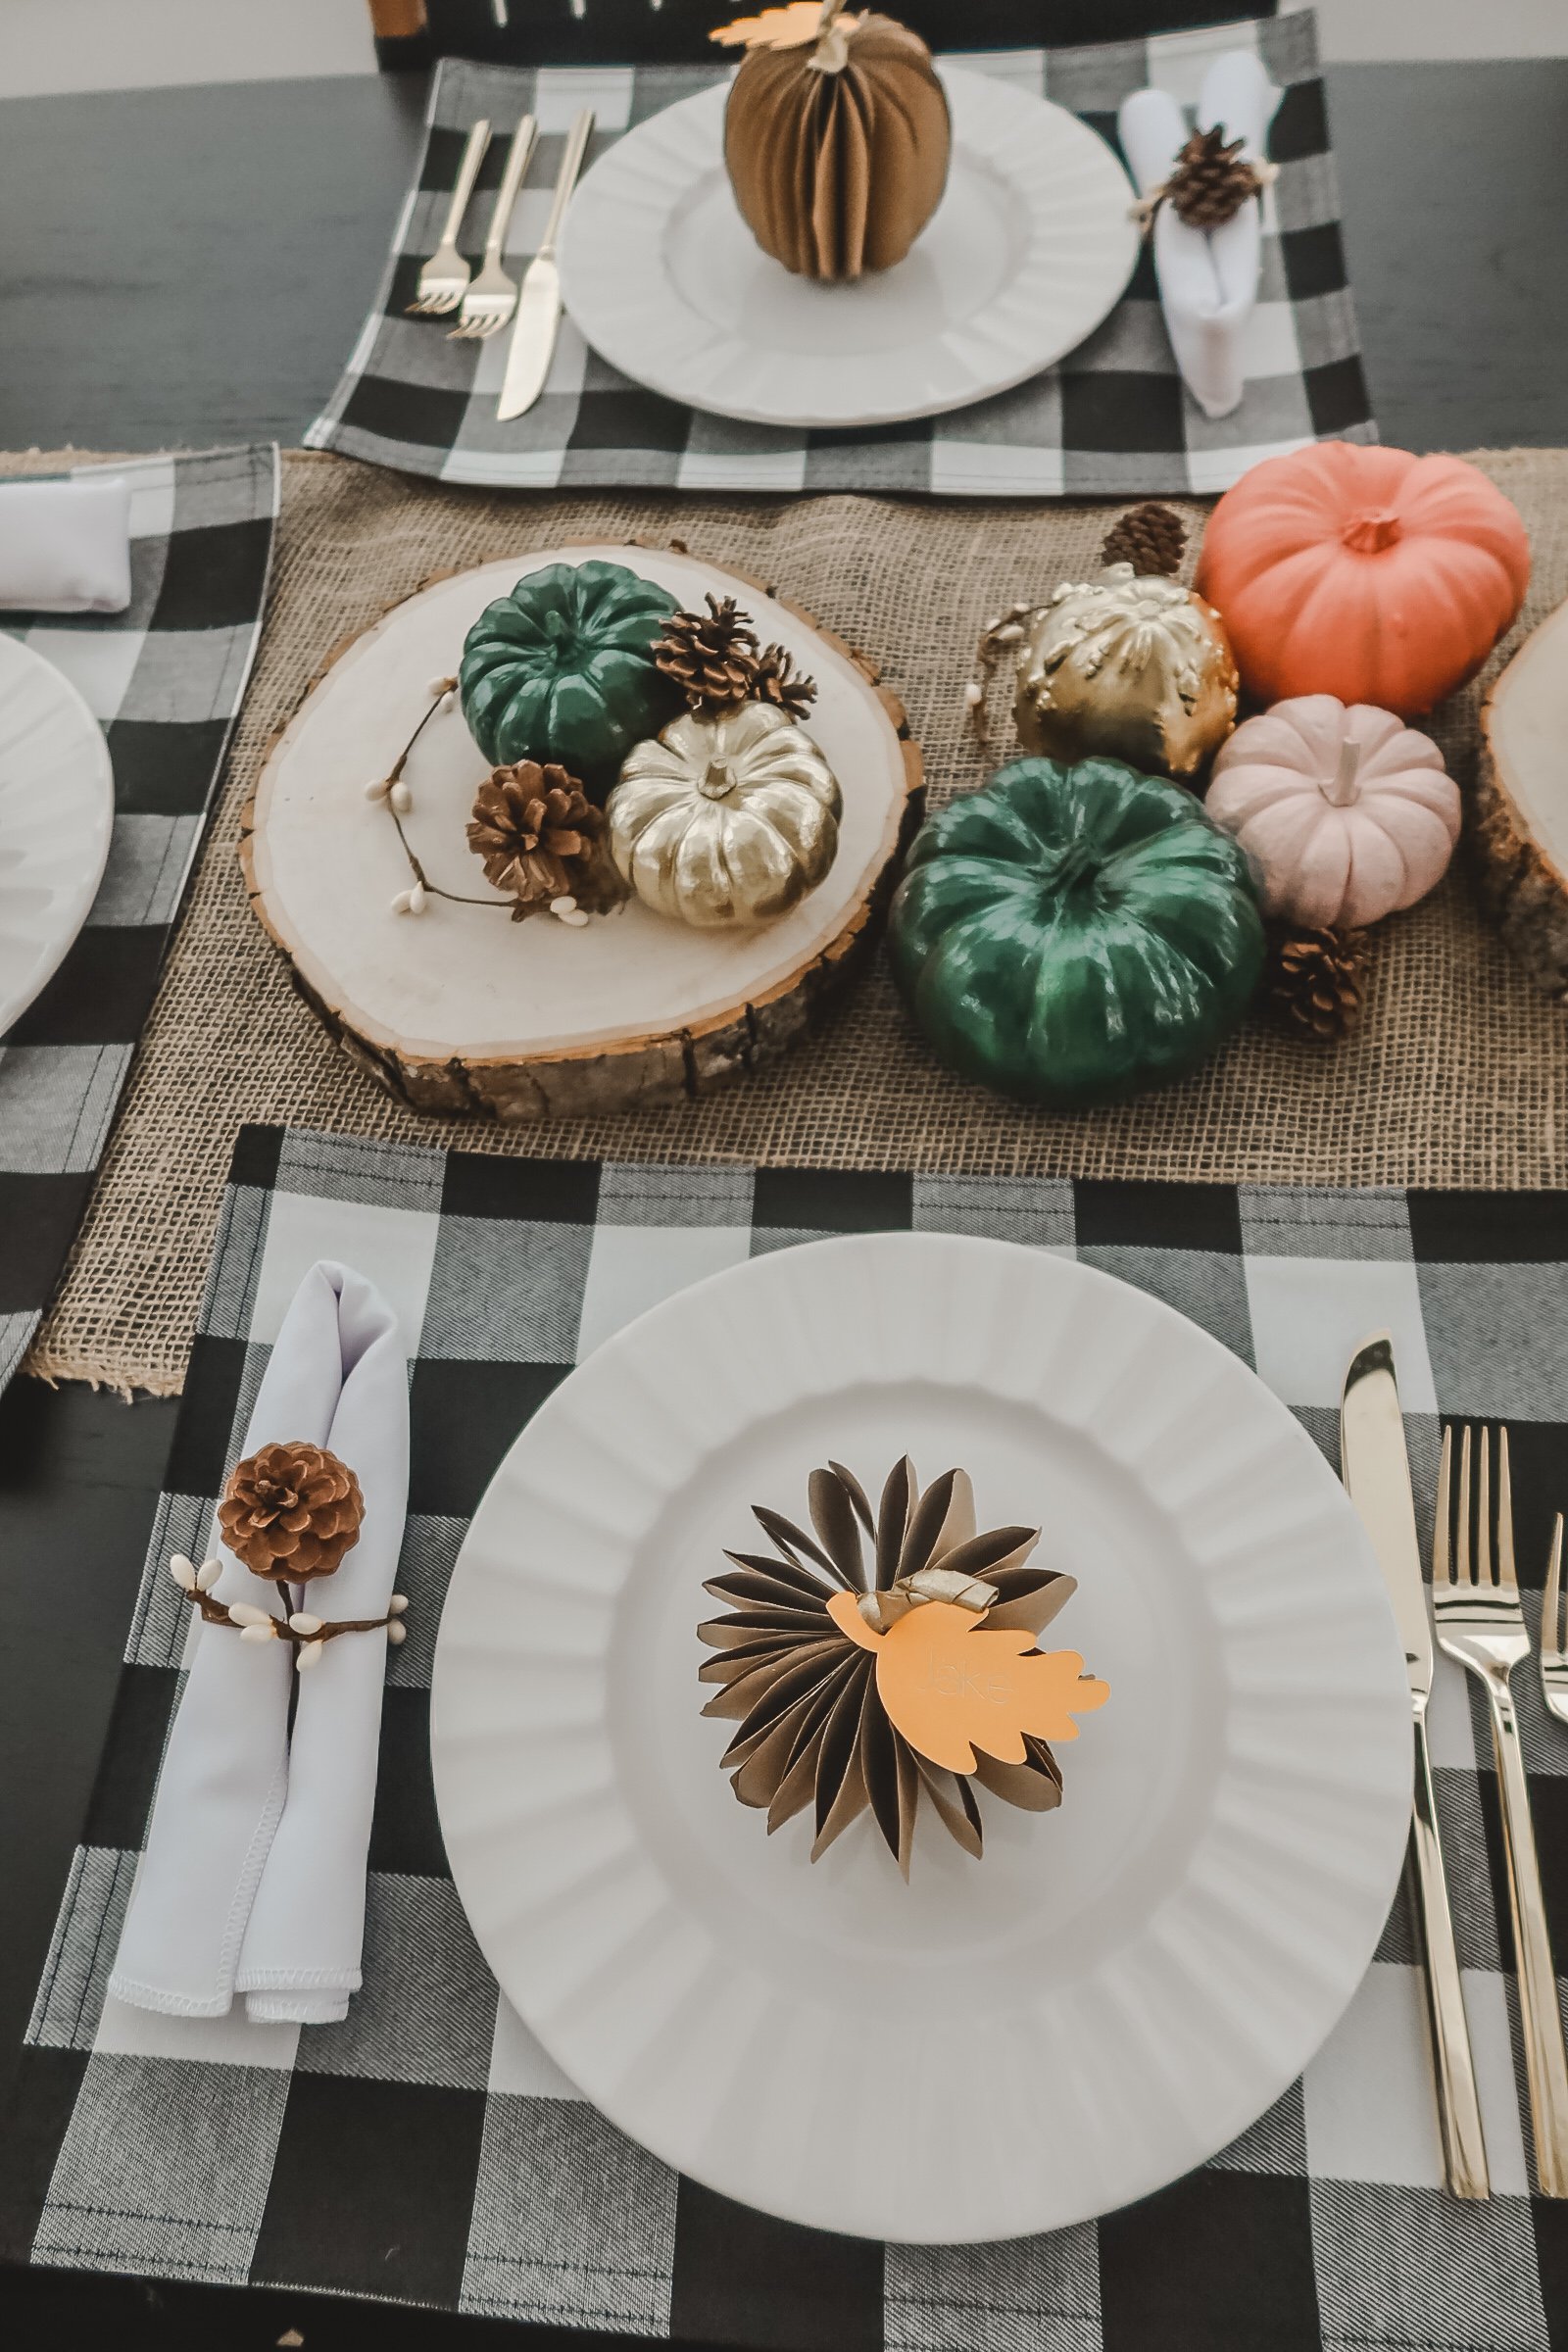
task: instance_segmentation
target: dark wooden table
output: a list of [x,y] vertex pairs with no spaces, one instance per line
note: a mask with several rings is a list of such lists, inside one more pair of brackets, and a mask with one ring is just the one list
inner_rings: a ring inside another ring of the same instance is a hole
[[[10,101],[0,108],[0,445],[132,450],[270,437],[295,443],[331,387],[371,292],[418,140],[423,85],[404,77],[366,77]],[[1568,442],[1568,61],[1336,68],[1327,74],[1351,266],[1374,402],[1386,440],[1420,449]],[[18,1380],[0,1402],[0,1552],[6,1671],[0,1679],[0,2074],[23,2034],[95,1767],[176,1406]],[[311,2351],[479,2344],[496,2325],[292,2296],[10,2272],[0,2297],[45,2342],[110,2332],[118,2345],[270,2347],[292,2326]],[[0,2126],[0,2165],[29,2162]]]

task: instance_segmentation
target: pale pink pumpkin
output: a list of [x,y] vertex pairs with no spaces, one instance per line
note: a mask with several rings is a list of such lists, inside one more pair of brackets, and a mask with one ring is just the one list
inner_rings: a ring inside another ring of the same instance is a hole
[[1448,865],[1460,829],[1460,799],[1437,745],[1388,711],[1316,694],[1287,700],[1237,727],[1216,757],[1205,801],[1206,811],[1248,851],[1258,875],[1265,911],[1314,927],[1358,928],[1418,901],[1434,888]]

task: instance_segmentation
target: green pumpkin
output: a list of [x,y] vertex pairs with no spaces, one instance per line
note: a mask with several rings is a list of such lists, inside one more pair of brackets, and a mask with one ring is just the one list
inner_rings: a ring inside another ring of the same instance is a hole
[[961,1074],[1006,1093],[1063,1108],[1082,1105],[1157,1085],[1192,1070],[1243,1017],[1261,974],[1265,941],[1256,891],[1245,855],[1188,792],[1105,759],[1069,765],[1028,757],[931,817],[916,837],[889,917],[892,962],[899,985],[937,1054]]
[[511,593],[488,606],[467,633],[458,675],[465,716],[479,747],[493,766],[527,760],[559,763],[586,784],[609,785],[633,744],[655,733],[670,718],[681,698],[654,664],[652,649],[680,604],[670,592],[617,564],[590,561],[548,565],[518,580]]

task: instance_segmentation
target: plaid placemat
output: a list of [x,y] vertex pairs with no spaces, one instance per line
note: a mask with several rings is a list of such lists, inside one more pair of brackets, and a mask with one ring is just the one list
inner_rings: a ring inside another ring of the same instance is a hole
[[[908,1228],[984,1234],[1076,1254],[1164,1297],[1252,1362],[1333,1456],[1343,1367],[1369,1327],[1395,1332],[1418,1494],[1433,1493],[1438,1410],[1510,1421],[1521,1567],[1537,1589],[1568,1460],[1568,1197],[1352,1192],[516,1160],[248,1127],[237,1146],[196,1348],[105,1754],[7,2113],[12,2168],[27,2177],[0,2213],[0,2254],[51,2265],[377,2295],[511,2318],[803,2352],[1166,2352],[1387,2347],[1387,2352],[1546,2352],[1568,2332],[1568,2208],[1531,2199],[1491,1751],[1456,1670],[1441,1663],[1431,1724],[1440,1800],[1496,2196],[1470,2208],[1445,2196],[1407,1913],[1396,1905],[1364,1986],[1304,2080],[1215,2162],[1139,2206],[1058,2234],[975,2248],[886,2247],[775,2224],[667,2172],[578,2099],[498,1993],[468,1932],[447,1872],[428,1776],[428,1685],[442,1594],[471,1511],[515,1432],[580,1355],[636,1312],[720,1266],[831,1232]],[[105,1988],[152,1795],[189,1621],[163,1567],[174,1547],[199,1556],[273,1335],[300,1274],[321,1252],[349,1259],[387,1290],[411,1337],[414,1480],[400,1585],[412,1594],[409,1642],[390,1654],[363,1989],[343,2026],[305,2029],[166,2019],[105,2001]],[[1543,1716],[1534,1676],[1519,1675],[1518,1693],[1556,1949],[1568,1951],[1568,1736]]]
[[0,1041],[0,1389],[11,1378],[52,1295],[88,1196],[158,978],[254,657],[265,597],[278,496],[277,450],[269,445],[124,462],[108,468],[131,483],[131,603],[122,614],[0,615],[0,625],[45,657],[77,687],[106,732],[114,770],[115,815],[106,871],[84,928],[50,983]]
[[[1220,492],[1259,459],[1321,437],[1375,438],[1340,234],[1338,194],[1311,12],[1129,41],[955,57],[1070,108],[1115,144],[1115,115],[1122,98],[1152,81],[1191,105],[1213,55],[1253,45],[1284,94],[1269,141],[1281,176],[1265,197],[1261,297],[1247,331],[1245,398],[1230,417],[1209,420],[1186,392],[1172,359],[1147,249],[1126,294],[1102,327],[1063,363],[1018,388],[949,416],[866,430],[783,430],[707,416],[640,388],[598,358],[565,318],[544,394],[529,414],[503,425],[495,417],[509,337],[478,345],[450,341],[440,323],[406,317],[422,262],[434,247],[467,127],[482,115],[501,127],[533,110],[542,130],[510,233],[512,262],[522,269],[542,229],[567,125],[582,104],[596,110],[595,154],[659,109],[726,77],[724,65],[514,69],[448,60],[437,70],[420,171],[405,204],[379,295],[329,406],[306,435],[311,445],[450,481],[520,488],[630,485],[735,492],[865,491],[1010,497]],[[505,139],[494,140],[478,185],[494,189],[504,167]],[[470,205],[465,235],[477,251],[489,211],[482,199]]]
[[[596,63],[605,57],[689,61],[712,57],[708,31],[736,17],[736,0],[424,0],[427,33],[435,52],[509,63]],[[960,28],[964,38],[989,47],[1026,43],[1038,34],[1045,6],[1058,42],[1120,38],[1154,30],[1279,13],[1273,0],[899,0],[897,16],[936,48],[952,40]]]

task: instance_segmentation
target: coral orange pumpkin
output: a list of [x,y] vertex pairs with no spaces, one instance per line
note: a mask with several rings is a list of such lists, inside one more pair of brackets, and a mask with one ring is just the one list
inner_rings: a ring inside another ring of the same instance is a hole
[[1348,705],[1370,704],[1406,715],[1424,712],[1474,674],[1521,608],[1530,573],[1529,540],[1515,507],[1475,467],[1459,459],[1331,441],[1255,465],[1218,503],[1208,522],[1197,577],[1198,592],[1220,610],[1248,693],[1265,704],[1308,694],[1332,694]]

